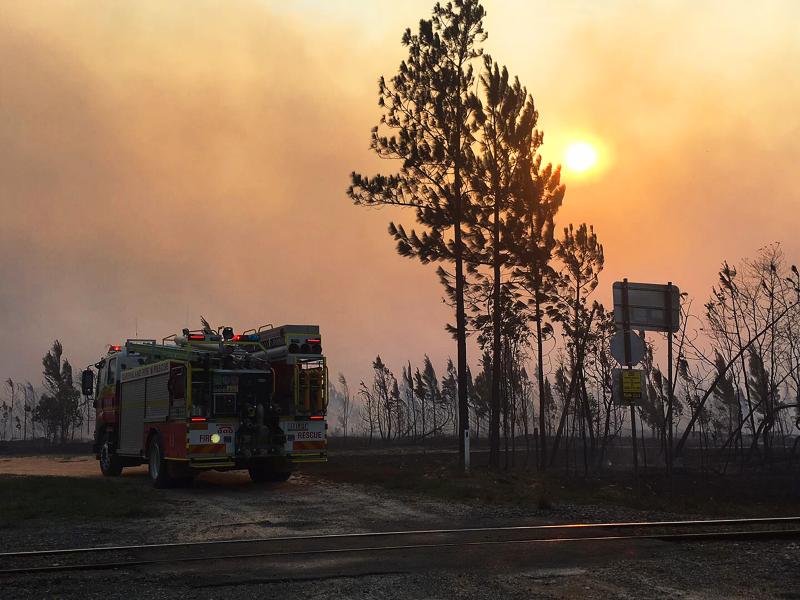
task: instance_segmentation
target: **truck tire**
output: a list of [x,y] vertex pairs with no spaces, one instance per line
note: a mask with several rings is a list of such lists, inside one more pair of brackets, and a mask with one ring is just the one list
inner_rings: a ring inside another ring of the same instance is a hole
[[104,476],[111,477],[119,476],[122,473],[123,465],[121,458],[114,452],[112,440],[110,435],[106,433],[103,438],[103,442],[100,451],[99,459],[101,471]]
[[158,434],[153,434],[150,439],[148,446],[148,472],[152,482],[156,488],[166,488],[171,486],[173,482],[169,472],[169,466],[164,457],[163,448]]

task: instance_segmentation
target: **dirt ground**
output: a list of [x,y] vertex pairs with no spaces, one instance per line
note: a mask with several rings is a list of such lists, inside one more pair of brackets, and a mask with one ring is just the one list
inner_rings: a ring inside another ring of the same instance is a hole
[[[263,597],[300,598],[575,598],[728,598],[800,598],[800,545],[793,541],[681,544],[657,542],[568,550],[496,550],[469,553],[456,548],[422,557],[373,557],[364,565],[344,557],[332,563],[310,562],[303,569],[278,575],[278,565],[253,563],[215,577],[201,571],[154,569],[0,579],[0,597],[127,598],[240,598]],[[493,505],[480,502],[453,502],[374,486],[328,481],[323,467],[297,473],[285,484],[261,486],[251,484],[246,473],[206,473],[190,488],[155,490],[148,481],[145,467],[127,469],[118,481],[143,500],[156,501],[161,508],[160,515],[120,519],[34,517],[0,529],[0,551],[85,546],[264,537],[318,533],[340,533],[475,526],[514,525],[605,520],[652,519],[655,515],[611,506],[561,505],[543,508],[535,505]],[[76,478],[101,478],[97,462],[91,457],[22,457],[0,459],[0,475],[41,475]],[[10,485],[8,479],[0,478],[0,485]]]
[[92,456],[24,456],[22,457],[0,457],[0,474],[27,475],[72,476],[79,477],[101,477],[96,459]]

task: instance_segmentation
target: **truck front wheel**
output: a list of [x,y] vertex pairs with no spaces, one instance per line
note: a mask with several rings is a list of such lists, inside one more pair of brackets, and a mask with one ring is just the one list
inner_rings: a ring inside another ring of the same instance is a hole
[[172,483],[172,479],[169,473],[167,461],[165,460],[159,434],[154,434],[150,439],[148,450],[148,470],[151,480],[156,488],[164,488],[169,487]]
[[99,460],[102,474],[109,477],[114,476],[120,476],[123,467],[122,460],[115,454],[110,436],[106,433],[103,439],[103,443],[100,449],[100,456]]

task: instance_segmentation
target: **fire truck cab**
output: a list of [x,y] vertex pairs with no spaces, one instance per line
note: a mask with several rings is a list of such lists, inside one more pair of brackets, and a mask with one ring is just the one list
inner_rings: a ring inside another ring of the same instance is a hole
[[295,462],[326,461],[326,439],[327,371],[317,331],[310,339],[317,341],[319,352],[287,364],[288,353],[270,358],[258,332],[234,336],[229,327],[223,333],[187,332],[161,340],[128,340],[124,346],[112,346],[93,369],[82,372],[83,394],[95,396],[96,416],[94,451],[104,476],[118,476],[125,467],[145,464],[156,487],[164,487],[189,478],[204,470],[247,469],[253,481],[283,481],[289,478]]

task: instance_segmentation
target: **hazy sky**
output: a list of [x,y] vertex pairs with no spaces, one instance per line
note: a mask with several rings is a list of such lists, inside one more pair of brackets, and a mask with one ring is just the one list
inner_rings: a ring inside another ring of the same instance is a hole
[[[369,128],[378,121],[376,80],[393,74],[405,53],[399,41],[404,28],[429,15],[433,1],[100,1],[21,0],[0,2],[0,329],[0,376],[40,381],[41,357],[57,337],[76,367],[97,360],[107,345],[135,335],[161,338],[206,315],[213,324],[320,323],[332,368],[355,378],[364,377],[378,352],[399,375],[400,364],[428,352],[438,365],[456,350],[442,327],[451,317],[432,267],[397,256],[385,226],[398,213],[353,207],[345,195],[349,171],[392,170],[368,152]],[[545,137],[544,159],[561,163],[565,144],[580,137],[600,148],[600,167],[586,177],[566,172],[567,196],[558,224],[592,222],[606,250],[606,266],[597,297],[606,302],[615,278],[674,283],[704,302],[722,259],[737,260],[771,241],[781,241],[790,259],[800,260],[798,165],[800,161],[800,4],[793,2],[486,2],[487,51],[519,77],[535,96]]]

